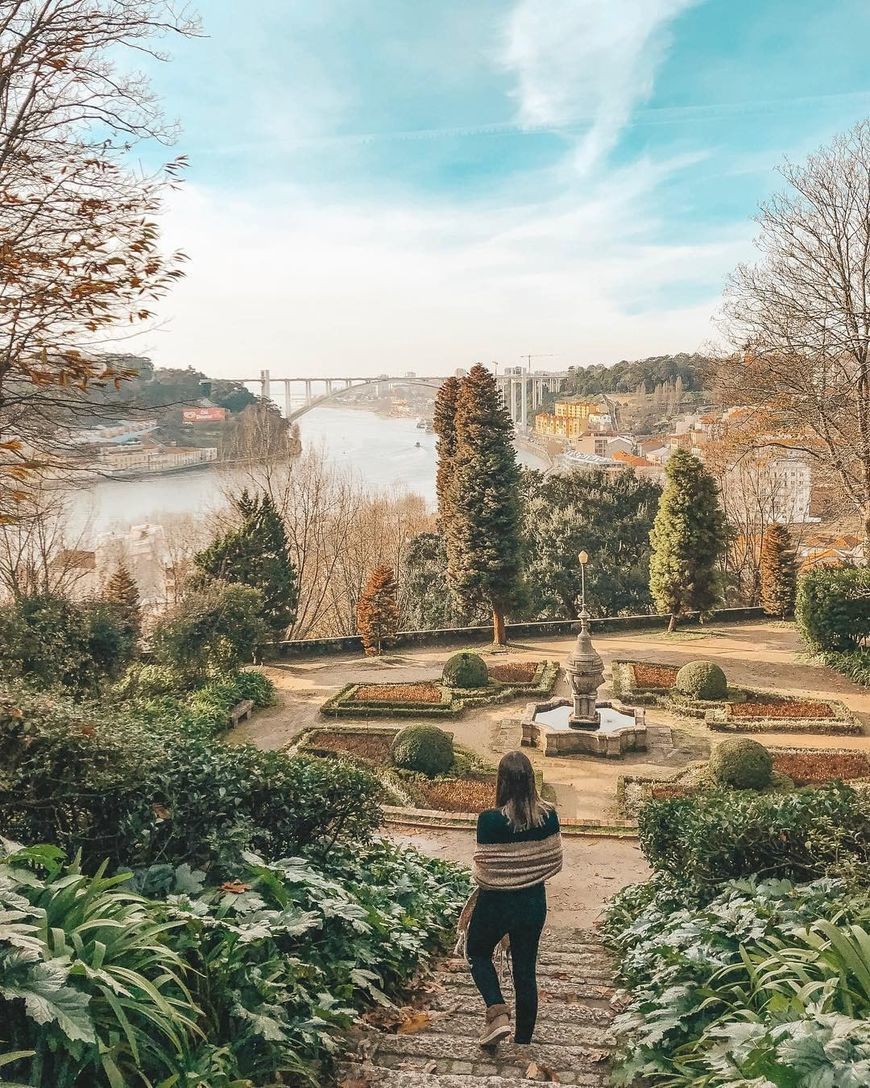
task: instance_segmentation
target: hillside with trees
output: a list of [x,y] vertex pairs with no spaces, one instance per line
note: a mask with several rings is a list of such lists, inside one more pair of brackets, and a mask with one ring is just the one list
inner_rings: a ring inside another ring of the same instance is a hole
[[657,387],[674,388],[679,381],[681,390],[688,392],[701,392],[711,387],[711,360],[706,355],[679,353],[675,355],[655,356],[633,361],[624,360],[612,365],[596,364],[584,367],[568,367],[569,375],[562,392],[575,395],[587,396],[615,393],[636,394],[653,394]]

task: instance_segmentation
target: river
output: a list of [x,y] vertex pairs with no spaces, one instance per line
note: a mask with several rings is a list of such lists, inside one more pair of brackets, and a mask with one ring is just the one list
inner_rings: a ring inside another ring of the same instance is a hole
[[[375,491],[394,490],[418,493],[434,504],[435,496],[435,436],[418,429],[414,419],[387,417],[363,410],[323,406],[315,409],[300,419],[303,447],[321,448],[331,462],[356,474],[364,485]],[[77,493],[72,501],[71,516],[78,527],[87,524],[88,536],[114,528],[125,529],[131,525],[161,520],[161,515],[205,513],[221,503],[221,474],[212,467],[169,475],[144,477],[136,480],[103,480]],[[520,448],[518,455],[520,462],[530,467],[544,467],[544,460]]]

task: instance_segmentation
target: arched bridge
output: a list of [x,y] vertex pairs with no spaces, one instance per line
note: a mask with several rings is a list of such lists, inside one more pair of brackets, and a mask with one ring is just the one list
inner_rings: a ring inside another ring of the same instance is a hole
[[[261,370],[259,377],[232,379],[246,385],[259,385],[261,397],[277,401],[275,387],[283,386],[284,414],[289,421],[295,421],[319,405],[342,398],[352,392],[375,388],[380,396],[385,396],[393,387],[412,385],[438,389],[447,376],[423,377],[410,373],[403,376],[353,377],[273,377],[269,370]],[[496,376],[496,380],[514,423],[521,430],[528,429],[531,418],[542,403],[544,391],[557,392],[565,375],[531,371],[515,366]]]

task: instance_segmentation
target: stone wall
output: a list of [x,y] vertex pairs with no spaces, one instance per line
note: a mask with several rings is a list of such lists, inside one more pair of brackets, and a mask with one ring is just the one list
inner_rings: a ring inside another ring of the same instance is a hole
[[[364,651],[360,636],[343,636],[334,638],[288,640],[266,647],[262,658],[266,661],[300,657],[313,657],[334,654],[360,654]],[[486,625],[459,628],[401,632],[389,643],[389,650],[425,646],[487,644],[491,642],[493,627]],[[550,637],[563,637],[579,633],[579,621],[572,619],[507,624],[508,641]],[[666,615],[637,615],[593,618],[589,623],[593,632],[601,633],[666,628],[670,618]],[[707,622],[725,623],[765,619],[762,608],[729,608],[715,611]],[[696,625],[700,622],[697,612],[681,617],[680,627]]]

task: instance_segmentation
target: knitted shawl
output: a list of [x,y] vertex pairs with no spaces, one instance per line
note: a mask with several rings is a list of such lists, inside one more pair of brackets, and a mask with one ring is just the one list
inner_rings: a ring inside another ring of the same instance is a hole
[[[472,877],[477,886],[463,908],[457,927],[458,940],[454,951],[457,956],[465,957],[468,927],[477,902],[480,889],[495,890],[519,890],[542,883],[560,872],[563,864],[562,835],[557,831],[542,840],[492,844],[478,844],[473,856]],[[504,938],[499,947],[500,952],[506,951],[508,939]]]

